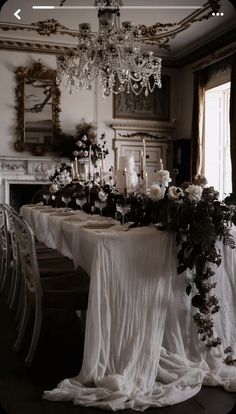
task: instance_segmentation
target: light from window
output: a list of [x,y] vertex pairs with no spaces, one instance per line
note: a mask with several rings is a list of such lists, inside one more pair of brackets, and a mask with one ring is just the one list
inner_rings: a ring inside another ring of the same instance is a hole
[[230,94],[230,81],[219,86],[210,89],[205,92],[205,133],[204,170],[205,175],[208,181],[208,186],[214,186],[215,189],[219,191],[220,197],[222,199],[232,191],[231,167],[230,148],[230,135],[229,116]]

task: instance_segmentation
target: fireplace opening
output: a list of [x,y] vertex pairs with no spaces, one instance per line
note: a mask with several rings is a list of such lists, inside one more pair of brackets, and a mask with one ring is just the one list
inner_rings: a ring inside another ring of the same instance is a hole
[[48,187],[48,185],[44,184],[31,184],[33,183],[26,184],[22,184],[18,183],[20,184],[10,184],[10,205],[18,211],[22,205],[27,204],[40,202],[42,200],[43,190],[47,191]]

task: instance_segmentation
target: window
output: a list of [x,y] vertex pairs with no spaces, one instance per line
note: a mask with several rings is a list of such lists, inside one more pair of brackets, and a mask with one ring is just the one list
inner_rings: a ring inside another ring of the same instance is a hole
[[230,135],[229,116],[230,94],[230,82],[227,82],[216,87],[210,88],[205,92],[205,130],[204,163],[204,172],[210,186],[214,186],[215,189],[219,191],[221,199],[226,198],[224,197],[232,191],[231,167],[230,148]]

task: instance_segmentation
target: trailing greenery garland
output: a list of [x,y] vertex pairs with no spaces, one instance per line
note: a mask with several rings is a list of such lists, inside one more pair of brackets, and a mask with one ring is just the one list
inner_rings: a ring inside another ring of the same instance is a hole
[[[95,200],[101,199],[106,200],[107,204],[104,210],[104,215],[114,216],[116,211],[116,202],[122,202],[131,204],[131,209],[127,216],[127,220],[132,222],[131,227],[143,226],[154,224],[159,230],[170,230],[175,232],[178,251],[178,274],[184,273],[188,268],[192,275],[192,280],[187,282],[185,291],[188,295],[193,294],[191,303],[197,310],[193,317],[196,324],[200,338],[206,345],[207,349],[221,345],[221,339],[215,334],[213,317],[220,309],[218,298],[212,292],[217,282],[212,280],[216,269],[221,263],[221,253],[216,243],[218,239],[231,248],[235,248],[234,240],[230,232],[232,223],[236,225],[236,218],[235,207],[236,197],[232,195],[228,197],[222,203],[218,199],[218,193],[213,187],[203,188],[198,185],[192,185],[188,183],[179,188],[173,186],[168,188],[157,183],[152,185],[148,196],[142,193],[130,194],[127,198],[119,194],[109,182],[101,188],[95,177],[93,182],[88,182],[83,185],[72,182],[61,188],[54,196],[58,206],[63,195],[71,195],[71,207],[78,208],[72,199],[76,197],[89,197],[89,201],[83,207],[84,211],[98,213],[94,206]],[[236,360],[233,359],[231,346],[224,350],[226,356],[224,360],[227,365],[235,364]],[[168,174],[163,174],[165,183],[168,183]],[[65,170],[64,165],[58,172],[59,176]],[[199,180],[200,185],[205,185],[205,180]],[[51,177],[52,181],[59,178],[57,176]]]

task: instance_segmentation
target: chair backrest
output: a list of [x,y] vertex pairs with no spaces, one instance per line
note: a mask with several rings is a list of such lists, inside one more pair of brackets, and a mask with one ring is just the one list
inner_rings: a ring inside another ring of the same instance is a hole
[[10,237],[10,242],[12,254],[13,266],[16,268],[18,268],[19,264],[19,255],[17,242],[16,237],[16,232],[13,217],[14,214],[18,215],[18,214],[11,206],[7,205],[5,205],[5,211],[8,224],[8,226]]
[[25,281],[25,285],[29,293],[34,294],[36,301],[41,300],[42,295],[42,291],[39,271],[36,254],[34,234],[25,219],[18,214],[14,212],[12,215],[15,228],[17,244],[18,245],[21,269]]
[[9,232],[8,223],[7,219],[5,206],[2,204],[0,204],[0,250],[2,257],[3,255],[5,259],[8,253],[9,254],[10,245],[9,244]]

